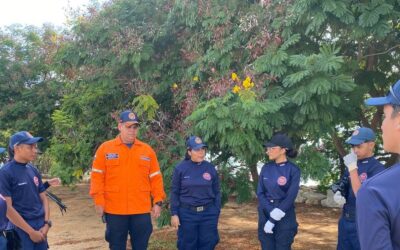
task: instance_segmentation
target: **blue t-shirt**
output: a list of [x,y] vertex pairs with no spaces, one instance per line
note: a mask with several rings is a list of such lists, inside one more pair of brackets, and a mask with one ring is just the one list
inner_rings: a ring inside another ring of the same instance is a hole
[[7,228],[8,220],[6,216],[7,210],[7,204],[5,199],[0,193],[0,230],[2,231],[6,229]]
[[192,206],[201,206],[213,202],[219,210],[221,206],[221,198],[219,182],[219,178],[214,165],[207,161],[203,161],[200,163],[196,163],[190,160],[184,160],[175,167],[172,179],[170,199],[171,205],[171,215],[177,215],[180,203]]
[[[357,169],[360,181],[362,184],[369,178],[386,169],[384,167],[377,159],[376,160],[373,156],[360,160],[357,161],[357,165],[358,169]],[[356,197],[353,191],[351,184],[351,180],[349,177],[349,173],[347,169],[344,175],[344,176],[349,179],[348,185],[346,185],[346,195],[345,193],[346,202],[343,207],[343,211],[351,214],[355,216],[356,210]]]
[[[269,214],[274,208],[278,208],[286,213],[289,209],[294,208],[294,204],[300,187],[300,169],[293,163],[289,161],[280,163],[270,162],[262,167],[259,177],[257,191],[257,195],[259,202],[259,207],[266,210]],[[277,206],[273,203],[278,199]]]
[[44,208],[39,194],[45,191],[40,173],[35,167],[28,163],[28,164],[19,163],[13,160],[5,164],[0,170],[0,193],[7,197],[11,197],[13,206],[16,210],[25,220],[29,220],[41,218],[44,218]]
[[357,215],[358,231],[361,249],[366,250],[384,249],[387,250],[400,250],[400,162],[378,174],[364,183],[358,192],[357,197]]

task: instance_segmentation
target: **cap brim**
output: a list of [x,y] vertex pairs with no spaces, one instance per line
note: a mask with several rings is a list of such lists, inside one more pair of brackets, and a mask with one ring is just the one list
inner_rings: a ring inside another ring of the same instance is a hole
[[0,147],[0,154],[4,153],[6,150],[5,148]]
[[20,143],[21,144],[28,144],[28,145],[37,143],[38,142],[42,142],[43,140],[43,138],[41,137],[32,137],[34,138],[29,138],[29,139]]
[[271,142],[267,142],[262,145],[265,147],[273,147],[277,146],[277,145]]
[[192,148],[193,149],[195,150],[203,148],[207,148],[209,147],[205,144],[199,144]]
[[135,124],[139,124],[139,122],[137,121],[128,121],[123,123],[129,125],[127,126]]
[[353,145],[359,145],[367,141],[359,139],[351,138],[351,139],[344,141],[348,144]]
[[366,100],[365,99],[365,104],[369,106],[379,106],[389,104],[391,104],[391,100],[386,96],[387,97],[380,97],[370,98]]

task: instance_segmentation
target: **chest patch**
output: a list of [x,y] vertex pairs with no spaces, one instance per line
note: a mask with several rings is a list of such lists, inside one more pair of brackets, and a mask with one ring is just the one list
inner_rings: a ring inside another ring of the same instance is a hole
[[107,160],[112,159],[118,159],[119,157],[120,156],[116,153],[108,153],[107,152],[106,157]]
[[280,176],[277,180],[278,185],[283,186],[287,183],[287,180],[285,176]]
[[361,173],[359,176],[360,181],[363,182],[368,178],[368,177],[367,173],[363,172],[365,173]]
[[207,172],[203,173],[203,178],[208,181],[212,180],[211,179],[211,175]]
[[141,160],[150,161],[150,158],[144,155],[141,155],[140,158]]
[[34,175],[33,180],[34,182],[37,187],[39,186],[39,179],[35,176]]

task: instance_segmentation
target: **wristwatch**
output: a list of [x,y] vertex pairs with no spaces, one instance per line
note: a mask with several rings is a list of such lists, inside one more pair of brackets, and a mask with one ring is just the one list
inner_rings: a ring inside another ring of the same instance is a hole
[[44,224],[46,224],[50,227],[48,228],[52,227],[52,223],[51,220],[46,220],[45,219]]
[[163,203],[162,201],[159,201],[155,203],[157,205],[161,207],[162,207]]

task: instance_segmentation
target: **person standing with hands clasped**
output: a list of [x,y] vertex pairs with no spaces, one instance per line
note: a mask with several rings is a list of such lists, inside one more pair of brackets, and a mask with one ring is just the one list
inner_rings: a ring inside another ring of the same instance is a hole
[[170,199],[171,201],[171,225],[178,229],[178,239],[177,246],[179,250],[213,250],[219,241],[218,228],[217,230],[219,216],[221,207],[221,198],[219,182],[219,178],[215,166],[209,162],[204,160],[207,146],[198,136],[190,136],[186,143],[187,149],[185,159],[176,166],[173,174]]
[[37,143],[44,139],[40,137],[33,137],[28,131],[21,131],[14,134],[10,137],[9,150],[14,157],[4,165],[0,170],[0,192],[4,197],[7,203],[7,217],[16,227],[16,231],[20,239],[22,249],[27,250],[41,250],[48,249],[48,245],[46,240],[48,232],[52,224],[49,219],[50,211],[48,202],[40,173],[31,163],[37,156],[38,150]]
[[[365,182],[358,191],[356,203],[357,213],[358,233],[362,250],[376,250],[380,249],[391,250],[400,250],[400,163],[395,163],[394,165],[383,171]],[[400,154],[400,80],[391,87],[387,96],[367,99],[365,104],[376,106],[383,106],[384,116],[381,127],[382,131],[383,147],[386,152]]]
[[94,200],[96,212],[105,219],[106,225],[106,240],[109,244],[109,248],[113,250],[126,250],[126,245],[128,232],[130,235],[131,243],[133,250],[143,250],[147,249],[149,239],[152,232],[152,225],[150,213],[157,219],[160,215],[163,200],[166,198],[163,187],[163,181],[156,155],[153,149],[147,144],[137,139],[138,128],[140,124],[136,114],[129,110],[121,112],[118,123],[118,128],[120,133],[115,139],[107,141],[100,145],[95,155],[92,167],[90,194]]
[[360,250],[360,245],[357,234],[356,213],[356,195],[363,182],[380,172],[384,170],[384,166],[376,159],[374,158],[375,134],[370,128],[362,127],[355,130],[350,137],[346,141],[346,143],[351,145],[352,149],[350,153],[343,158],[346,168],[346,170],[338,185],[343,187],[341,191],[337,191],[334,195],[334,199],[337,203],[342,204],[344,203],[342,214],[339,220],[338,231],[338,241],[337,250]]
[[293,158],[297,156],[297,152],[294,148],[290,138],[283,134],[275,134],[270,141],[264,144],[265,149],[270,161],[263,166],[260,173],[257,190],[257,195],[259,202],[258,211],[259,215],[258,228],[258,237],[261,244],[262,250],[282,250],[291,249],[291,246],[297,233],[298,224],[296,220],[295,207],[295,201],[300,185],[300,169],[293,163],[287,160],[287,156]]

